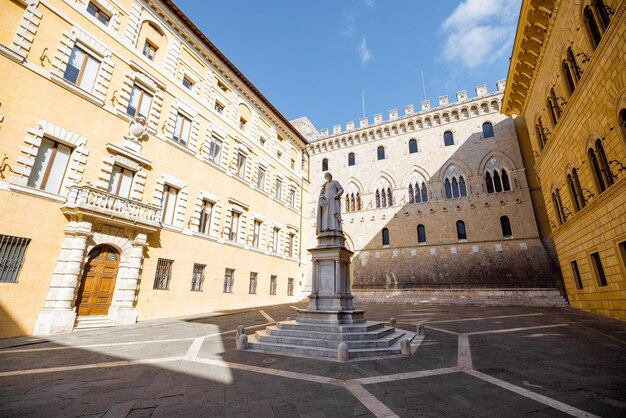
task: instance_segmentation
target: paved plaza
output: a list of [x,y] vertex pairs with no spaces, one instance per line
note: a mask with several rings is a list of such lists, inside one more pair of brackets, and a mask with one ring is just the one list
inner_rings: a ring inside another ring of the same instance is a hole
[[280,320],[296,316],[295,306],[284,305],[226,312],[206,317],[146,321],[133,326],[83,331],[41,339],[26,337],[0,340],[0,417],[191,417],[230,416],[253,417],[411,417],[415,416],[488,417],[530,416],[624,417],[626,408],[626,323],[565,308],[482,307],[422,305],[361,305],[369,320],[385,321],[394,316],[400,327],[415,331],[417,322],[426,321],[426,335],[413,356],[345,363],[235,351],[235,328],[242,323],[250,334]]

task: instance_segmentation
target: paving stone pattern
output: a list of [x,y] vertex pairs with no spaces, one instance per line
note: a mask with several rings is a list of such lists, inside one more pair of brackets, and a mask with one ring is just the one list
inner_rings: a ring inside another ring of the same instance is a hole
[[187,417],[206,416],[277,417],[387,417],[448,416],[619,417],[626,416],[626,323],[565,308],[486,307],[395,304],[361,305],[370,320],[385,321],[395,316],[399,326],[414,332],[419,322],[425,322],[426,335],[413,357],[352,361],[348,363],[236,351],[235,328],[242,323],[249,335],[273,322],[297,317],[293,306],[283,305],[194,317],[147,321],[132,326],[82,331],[42,339],[27,337],[0,340],[0,417]]

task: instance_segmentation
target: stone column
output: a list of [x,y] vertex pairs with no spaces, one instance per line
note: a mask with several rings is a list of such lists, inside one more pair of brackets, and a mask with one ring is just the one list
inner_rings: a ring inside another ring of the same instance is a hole
[[115,298],[109,311],[109,318],[119,325],[126,325],[136,323],[137,317],[137,312],[135,306],[135,298],[138,287],[138,283],[143,263],[144,254],[144,250],[147,245],[147,235],[139,232],[131,243],[131,247],[122,253],[116,285]]
[[45,300],[44,305],[37,318],[33,332],[34,335],[48,335],[69,332],[73,329],[76,316],[75,308],[77,292],[82,275],[87,241],[92,235],[92,224],[78,216],[71,218],[69,223],[65,230],[65,237],[52,277],[49,290]]

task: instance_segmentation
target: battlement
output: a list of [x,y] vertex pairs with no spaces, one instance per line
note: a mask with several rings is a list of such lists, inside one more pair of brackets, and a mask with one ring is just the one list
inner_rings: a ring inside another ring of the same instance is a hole
[[421,111],[415,112],[413,104],[409,104],[404,107],[404,115],[400,116],[397,109],[393,109],[388,112],[388,119],[384,121],[382,112],[373,116],[373,123],[370,125],[368,117],[361,118],[357,127],[354,121],[348,121],[345,125],[345,131],[342,130],[342,125],[338,124],[332,126],[332,133],[326,128],[320,130],[318,139],[322,139],[359,129],[365,128],[393,121],[402,118],[420,115],[432,111],[441,110],[446,107],[453,107],[474,100],[480,99],[490,94],[503,93],[506,84],[506,80],[500,80],[496,82],[496,91],[491,93],[489,92],[486,84],[479,85],[475,89],[475,97],[469,98],[467,90],[462,90],[456,93],[456,102],[450,102],[447,95],[438,97],[438,107],[431,108],[430,100],[425,100],[421,102]]

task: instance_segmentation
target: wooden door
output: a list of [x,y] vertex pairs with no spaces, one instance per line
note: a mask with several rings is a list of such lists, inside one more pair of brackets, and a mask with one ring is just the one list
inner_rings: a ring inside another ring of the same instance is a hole
[[119,263],[119,253],[113,248],[107,245],[103,245],[95,248],[90,252],[88,261],[85,267],[77,299],[77,311],[78,315],[107,315],[112,299]]

